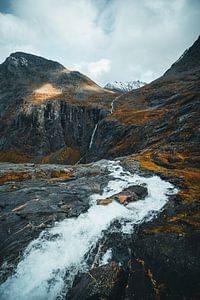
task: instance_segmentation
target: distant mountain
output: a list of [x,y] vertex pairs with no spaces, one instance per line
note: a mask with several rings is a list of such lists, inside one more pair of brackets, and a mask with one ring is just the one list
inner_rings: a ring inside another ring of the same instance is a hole
[[104,89],[110,90],[112,91],[125,93],[135,89],[137,89],[145,85],[147,83],[138,80],[136,81],[129,81],[125,82],[119,81],[115,81],[112,83],[107,83],[104,87]]

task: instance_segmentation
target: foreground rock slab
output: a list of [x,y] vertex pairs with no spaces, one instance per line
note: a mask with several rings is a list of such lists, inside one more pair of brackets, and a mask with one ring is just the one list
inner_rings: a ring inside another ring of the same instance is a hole
[[0,246],[0,265],[3,266],[0,273],[0,282],[4,281],[19,260],[21,255],[29,242],[38,236],[43,229],[53,226],[56,221],[60,221],[66,218],[75,217],[87,211],[89,207],[90,195],[100,192],[106,184],[106,169],[96,167],[91,165],[85,166],[68,167],[60,165],[53,165],[15,164],[6,164],[0,164]]

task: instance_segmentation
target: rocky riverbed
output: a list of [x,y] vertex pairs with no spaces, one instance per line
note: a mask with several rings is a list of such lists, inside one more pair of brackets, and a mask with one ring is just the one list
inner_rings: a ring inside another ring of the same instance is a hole
[[[1,292],[3,299],[28,299],[55,299],[59,294],[62,299],[67,292],[67,299],[88,299],[94,294],[97,300],[104,293],[100,285],[92,283],[89,290],[84,278],[90,274],[88,279],[99,281],[104,271],[107,275],[103,279],[105,287],[105,297],[111,297],[111,299],[123,299],[125,290],[117,296],[116,280],[109,277],[119,276],[118,284],[124,288],[130,271],[128,267],[132,260],[134,245],[132,237],[136,236],[141,224],[154,220],[166,204],[171,194],[175,194],[176,190],[172,184],[149,174],[141,174],[137,162],[127,163],[126,157],[119,160],[110,161],[104,160],[91,164],[66,167],[61,165],[1,164],[1,221],[2,230],[1,235]],[[99,200],[104,200],[112,198],[112,202],[106,205],[100,205]],[[127,197],[126,201],[120,201],[123,197]],[[111,288],[107,288],[106,281]]]

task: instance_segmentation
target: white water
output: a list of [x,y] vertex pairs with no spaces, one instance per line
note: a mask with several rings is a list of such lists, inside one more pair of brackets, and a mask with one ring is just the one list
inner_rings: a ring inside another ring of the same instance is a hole
[[103,256],[101,260],[99,265],[105,265],[111,261],[112,257],[112,249],[108,249]]
[[98,123],[97,123],[94,128],[91,138],[89,146],[89,149],[91,149],[93,142],[94,138],[98,125]]
[[[112,222],[116,219],[121,220],[123,232],[131,232],[134,224],[141,223],[147,217],[152,218],[152,210],[155,213],[160,211],[166,202],[168,198],[167,194],[175,193],[176,191],[171,184],[162,180],[156,176],[146,178],[123,171],[122,167],[115,161],[103,161],[95,164],[102,166],[106,164],[110,173],[115,178],[109,181],[102,194],[94,194],[91,198],[91,206],[89,210],[77,218],[67,219],[61,222],[57,223],[55,227],[42,233],[39,238],[30,243],[25,252],[23,258],[17,267],[16,273],[0,286],[0,294],[2,300],[52,300],[57,299],[64,287],[64,277],[67,271],[68,273],[67,279],[69,287],[72,283],[75,275],[80,271],[87,271],[88,267],[85,262],[85,256],[97,243],[102,236],[102,231],[108,229]],[[112,196],[114,194],[133,184],[146,184],[148,189],[148,195],[145,200],[142,200],[132,203],[125,207],[116,202],[106,206],[96,205],[96,200]],[[107,253],[103,258],[103,263],[109,260],[111,253]]]
[[111,103],[111,108],[110,113],[112,114],[114,111],[114,102],[121,96],[117,96],[116,99],[115,97]]

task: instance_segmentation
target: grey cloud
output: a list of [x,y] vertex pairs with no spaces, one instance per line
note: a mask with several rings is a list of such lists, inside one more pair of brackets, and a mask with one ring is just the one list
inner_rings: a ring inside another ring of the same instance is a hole
[[35,53],[60,62],[69,68],[78,68],[100,84],[116,80],[135,80],[150,81],[161,75],[182,53],[185,49],[189,47],[199,35],[200,21],[200,0],[175,0],[171,1],[163,0],[75,0],[11,0],[11,7],[8,15],[1,4],[0,25],[0,61],[4,60],[10,53],[18,50]]

